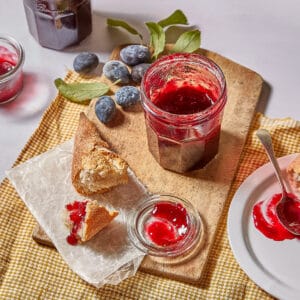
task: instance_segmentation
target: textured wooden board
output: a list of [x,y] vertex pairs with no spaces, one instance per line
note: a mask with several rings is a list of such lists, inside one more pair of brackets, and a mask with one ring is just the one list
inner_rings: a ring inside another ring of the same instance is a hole
[[[175,261],[159,259],[146,256],[139,270],[187,282],[199,282],[208,258],[209,252],[212,246],[218,223],[227,198],[230,187],[235,175],[240,157],[262,88],[263,80],[257,73],[213,52],[201,49],[200,52],[214,61],[221,67],[225,75],[228,91],[228,101],[226,105],[222,125],[219,153],[215,159],[208,164],[205,168],[186,173],[181,175],[162,169],[148,151],[143,112],[141,107],[127,113],[119,109],[117,117],[111,126],[103,126],[95,117],[92,102],[87,113],[96,123],[102,135],[117,153],[121,155],[129,164],[137,176],[147,187],[153,193],[171,193],[190,200],[198,209],[203,219],[204,225],[204,234],[197,252],[186,261],[179,263]],[[38,226],[33,233],[33,238],[37,241],[48,245],[52,243]],[[111,58],[116,60],[119,56],[119,47],[113,51]]]

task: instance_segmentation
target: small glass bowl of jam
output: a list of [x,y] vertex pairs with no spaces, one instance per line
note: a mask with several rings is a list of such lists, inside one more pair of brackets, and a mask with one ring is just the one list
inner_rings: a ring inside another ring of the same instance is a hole
[[0,105],[8,102],[13,100],[17,97],[21,90],[23,85],[23,69],[22,71],[24,60],[24,51],[22,47],[16,40],[11,37],[4,36],[0,36]]
[[199,242],[203,228],[201,218],[195,207],[188,201],[175,196],[167,195],[152,195],[142,201],[135,211],[129,216],[128,229],[129,237],[132,243],[140,250],[148,255],[160,257],[177,257],[190,252]]

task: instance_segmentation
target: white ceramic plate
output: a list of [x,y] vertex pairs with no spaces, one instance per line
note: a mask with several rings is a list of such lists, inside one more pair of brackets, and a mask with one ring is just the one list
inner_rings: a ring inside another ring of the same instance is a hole
[[[255,228],[252,217],[252,209],[254,204],[259,201],[269,198],[276,193],[280,193],[280,188],[274,173],[273,166],[269,163],[258,169],[247,178],[238,189],[233,199],[229,210],[228,219],[228,232],[230,244],[235,257],[241,267],[252,280],[263,289],[277,298],[290,300],[295,299],[300,299],[300,239],[287,240],[283,241],[274,241],[267,238]],[[294,154],[279,158],[280,168],[284,171],[287,165],[294,159],[297,154]]]

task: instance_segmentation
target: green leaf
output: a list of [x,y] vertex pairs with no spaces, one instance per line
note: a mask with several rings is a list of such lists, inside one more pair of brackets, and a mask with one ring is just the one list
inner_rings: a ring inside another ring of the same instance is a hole
[[182,24],[184,25],[188,25],[188,21],[186,17],[182,11],[180,10],[176,10],[168,17],[158,22],[159,25],[164,28],[165,27],[172,25]]
[[138,35],[139,36],[141,40],[143,40],[143,36],[134,28],[126,22],[122,20],[108,18],[107,21],[107,25],[114,27],[120,27],[126,30],[130,33],[134,35]]
[[187,31],[180,35],[173,48],[172,47],[172,52],[186,52],[191,53],[199,49],[201,40],[201,34],[199,30],[195,30],[191,31]]
[[165,42],[166,38],[165,37],[165,33],[162,27],[156,23],[152,22],[148,22],[144,24],[147,26],[147,27],[150,33],[150,46],[154,48],[153,58],[156,59],[160,53],[162,53],[165,47]]
[[93,98],[102,96],[108,92],[110,88],[109,86],[103,83],[97,82],[72,83],[68,83],[64,82],[61,78],[57,78],[54,82],[57,89],[59,90],[60,94],[69,100],[73,102],[80,103],[85,103]]

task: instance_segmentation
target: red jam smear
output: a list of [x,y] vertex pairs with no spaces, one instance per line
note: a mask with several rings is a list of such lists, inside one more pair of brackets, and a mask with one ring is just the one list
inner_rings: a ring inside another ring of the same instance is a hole
[[72,223],[72,228],[70,233],[67,238],[67,242],[71,245],[76,245],[78,242],[78,232],[82,225],[83,220],[84,221],[86,213],[86,209],[87,201],[79,202],[81,201],[73,201],[75,202],[66,205],[66,208],[69,213],[69,218]]
[[175,244],[184,238],[188,232],[189,228],[189,218],[186,209],[179,203],[174,204],[166,202],[160,202],[155,205],[151,213],[152,217],[150,219],[145,225],[145,231],[149,239],[155,244],[159,246],[169,246]]
[[[269,238],[275,241],[280,241],[293,239],[298,237],[287,230],[283,226],[280,222],[277,216],[275,208],[277,204],[280,200],[282,195],[280,194],[274,194],[271,199],[267,200],[267,202],[261,201],[255,204],[252,215],[253,217],[255,227],[264,235]],[[295,212],[295,208],[291,205],[286,212],[286,217],[289,218],[289,214],[293,214]],[[288,196],[292,198],[296,198],[292,193],[288,193]]]
[[176,81],[170,80],[163,89],[159,90],[156,94],[151,94],[151,99],[154,104],[161,109],[170,113],[179,115],[188,114],[192,114],[197,113],[203,111],[211,106],[216,100],[213,95],[211,91],[205,89],[200,85],[192,85],[187,81],[181,82],[179,87]]

